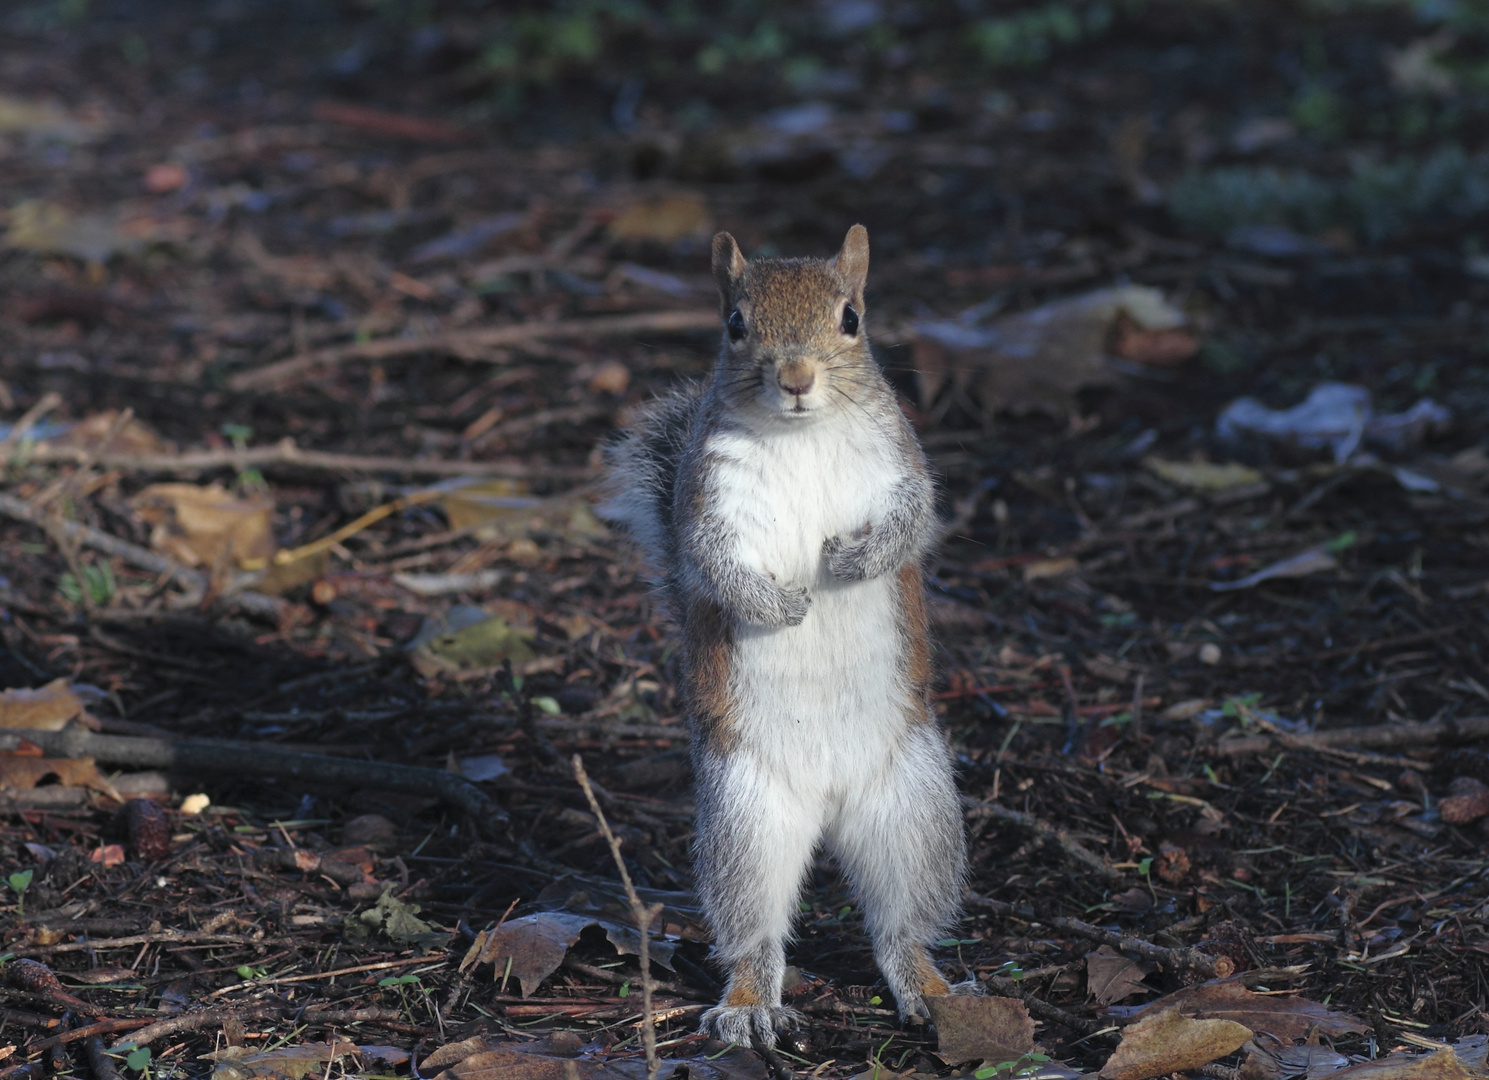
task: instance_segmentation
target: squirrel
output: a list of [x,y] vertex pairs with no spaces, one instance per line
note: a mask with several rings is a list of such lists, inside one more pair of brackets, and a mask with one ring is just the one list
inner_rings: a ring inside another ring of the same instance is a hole
[[866,920],[876,960],[906,1021],[924,1022],[927,997],[976,990],[948,985],[927,950],[957,918],[966,867],[966,847],[950,752],[929,705],[930,643],[922,564],[936,534],[933,484],[924,452],[867,345],[864,296],[869,257],[867,230],[855,224],[834,258],[745,258],[729,232],[713,237],[712,258],[724,328],[719,358],[709,381],[685,386],[647,405],[607,452],[611,491],[601,513],[635,535],[681,633],[681,679],[691,732],[697,811],[694,877],[727,984],[721,1002],[702,1016],[703,1030],[730,1043],[774,1045],[777,1032],[802,1026],[802,1015],[782,1004],[785,951],[805,874],[820,842],[849,878]]

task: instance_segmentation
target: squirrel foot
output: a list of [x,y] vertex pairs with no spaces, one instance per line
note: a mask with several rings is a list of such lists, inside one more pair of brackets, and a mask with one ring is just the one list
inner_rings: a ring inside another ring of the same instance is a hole
[[798,1029],[805,1025],[805,1017],[799,1011],[783,1006],[747,1005],[719,1005],[704,1013],[700,1022],[700,1029],[718,1039],[743,1046],[750,1046],[755,1039],[771,1047],[775,1046],[777,1031]]

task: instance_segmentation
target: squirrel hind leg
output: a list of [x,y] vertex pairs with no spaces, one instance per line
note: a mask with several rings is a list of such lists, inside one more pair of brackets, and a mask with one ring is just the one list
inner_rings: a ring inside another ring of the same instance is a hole
[[864,911],[877,962],[906,1020],[927,1016],[924,999],[953,991],[932,960],[927,948],[955,923],[966,870],[966,854],[960,804],[947,751],[936,728],[927,723],[912,730],[896,750],[894,759],[870,788],[845,802],[829,833],[829,845],[852,883]]

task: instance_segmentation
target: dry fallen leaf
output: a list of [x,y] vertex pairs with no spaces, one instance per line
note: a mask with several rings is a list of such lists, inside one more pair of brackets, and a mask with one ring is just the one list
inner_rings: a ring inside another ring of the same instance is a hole
[[1240,464],[1214,464],[1207,462],[1175,462],[1148,456],[1143,462],[1144,466],[1159,477],[1187,490],[1211,493],[1221,492],[1257,484],[1263,481],[1262,474],[1256,470]]
[[314,1043],[263,1051],[248,1047],[227,1047],[218,1051],[202,1054],[203,1058],[215,1061],[211,1080],[248,1080],[255,1077],[270,1076],[301,1080],[308,1076],[325,1072],[330,1064],[343,1058],[358,1055],[359,1048],[350,1042],[339,1042],[331,1045]]
[[[926,406],[937,397],[948,381],[973,393],[987,412],[1045,412],[1061,417],[1076,414],[1076,393],[1082,389],[1115,385],[1121,375],[1109,361],[1116,324],[1124,316],[1132,327],[1151,334],[1179,331],[1187,325],[1183,312],[1167,302],[1156,288],[1123,284],[1055,301],[1029,311],[1003,316],[984,328],[957,320],[914,323],[915,357],[921,403]],[[1149,346],[1149,353],[1162,352],[1157,345]],[[1169,354],[1176,351],[1171,343],[1163,347]]]
[[1185,1016],[1176,1009],[1170,1008],[1146,1016],[1123,1031],[1122,1040],[1098,1075],[1106,1080],[1147,1080],[1170,1073],[1199,1068],[1240,1048],[1252,1035],[1251,1030],[1234,1021],[1217,1019],[1198,1020]]
[[[75,447],[94,453],[129,454],[165,454],[174,452],[174,445],[162,439],[147,425],[134,417],[122,424],[118,424],[120,411],[111,409],[86,417],[50,441],[53,445]],[[107,445],[102,444],[107,437]]]
[[1098,949],[1086,955],[1087,979],[1088,991],[1100,1005],[1110,1004],[1137,993],[1150,993],[1154,989],[1143,982],[1144,977],[1154,969],[1154,965],[1141,963],[1124,956],[1109,946],[1103,945]]
[[[633,955],[639,952],[639,935],[634,927],[569,912],[542,912],[508,921],[493,929],[479,934],[459,965],[462,971],[478,963],[493,964],[493,978],[500,982],[511,976],[519,982],[523,997],[530,996],[542,981],[559,968],[568,950],[589,926],[600,926],[620,953]],[[649,950],[652,961],[669,968],[674,944],[652,939]]]
[[147,486],[131,500],[141,518],[153,526],[150,545],[187,565],[216,567],[229,558],[238,565],[259,564],[273,555],[275,548],[271,530],[272,498],[241,499],[216,484],[201,486],[185,483],[161,483]]
[[693,236],[703,236],[710,230],[711,220],[706,201],[699,193],[681,192],[634,204],[620,213],[609,225],[609,234],[614,240],[629,241],[647,241],[668,245]]
[[1330,1080],[1444,1080],[1481,1080],[1486,1073],[1481,1063],[1478,1069],[1470,1067],[1454,1049],[1446,1047],[1427,1054],[1392,1054],[1380,1059],[1364,1062],[1326,1074],[1309,1074],[1325,1076]]
[[1200,348],[1200,341],[1196,334],[1186,327],[1146,328],[1135,321],[1124,311],[1118,311],[1109,347],[1112,354],[1122,359],[1141,364],[1159,367],[1171,367],[1181,364],[1194,356]]
[[1033,1022],[1023,1002],[1011,998],[967,995],[947,995],[926,998],[926,1004],[937,1031],[938,1043],[936,1055],[948,1064],[953,1065],[977,1059],[1009,1060],[1018,1058],[1034,1048]]
[[[90,721],[83,702],[64,679],[59,678],[41,687],[33,689],[8,689],[0,693],[0,728],[59,731],[74,718],[83,717],[85,722]],[[97,727],[94,720],[89,726]]]
[[[537,1043],[487,1043],[486,1048],[464,1055],[458,1062],[437,1075],[435,1080],[646,1080],[646,1061],[641,1058],[603,1060],[579,1054],[585,1045],[568,1032],[559,1032]],[[749,1050],[736,1049],[720,1056],[662,1060],[664,1075],[686,1076],[696,1080],[765,1080],[767,1070],[762,1060]],[[446,1048],[442,1048],[429,1057],[434,1060]]]
[[84,787],[105,795],[120,802],[124,801],[97,768],[93,758],[48,758],[20,752],[0,754],[0,790],[11,789],[21,790],[34,788],[47,778],[55,777],[60,784],[71,787]]
[[1134,1015],[1140,1017],[1159,1011],[1172,1009],[1195,1017],[1229,1019],[1253,1030],[1265,1031],[1283,1039],[1300,1041],[1313,1032],[1334,1038],[1369,1030],[1363,1022],[1349,1015],[1331,1010],[1306,998],[1290,995],[1257,994],[1246,988],[1239,975],[1186,987],[1147,1004]]
[[1210,582],[1209,589],[1219,592],[1246,589],[1270,580],[1302,577],[1338,568],[1338,562],[1332,554],[1321,546],[1308,549],[1293,556],[1277,561],[1245,577],[1229,582]]

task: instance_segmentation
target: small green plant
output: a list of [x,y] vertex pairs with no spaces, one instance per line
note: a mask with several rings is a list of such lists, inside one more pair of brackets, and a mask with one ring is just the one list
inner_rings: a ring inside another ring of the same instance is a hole
[[58,592],[69,602],[75,604],[86,603],[90,606],[102,606],[108,604],[117,593],[117,581],[111,563],[105,561],[81,566],[81,582],[73,572],[64,573],[58,583]]
[[[266,491],[268,486],[262,472],[255,468],[246,468],[240,471],[236,479],[236,485],[242,494],[251,494]],[[230,440],[235,451],[242,453],[246,451],[254,429],[247,425],[229,423],[222,426],[220,430],[224,436]]]
[[34,873],[32,868],[12,873],[7,877],[7,883],[17,896],[17,919],[24,918],[24,894],[33,881]]
[[385,977],[377,983],[380,988],[392,989],[396,991],[402,1004],[403,1009],[412,1019],[413,1013],[412,1003],[408,989],[413,988],[427,1001],[429,994],[428,989],[424,987],[419,976],[412,974],[405,974],[400,976],[393,976]]
[[1017,962],[1011,960],[1005,962],[993,974],[1016,982],[1020,981],[1024,978],[1025,972]]
[[267,968],[263,967],[255,967],[245,964],[236,967],[236,974],[241,978],[245,980],[250,980],[259,979],[265,977],[267,973]]
[[996,1063],[986,1063],[972,1074],[978,1080],[991,1080],[995,1077],[1015,1078],[1028,1076],[1039,1071],[1039,1066],[1050,1061],[1049,1055],[1036,1052],[1028,1052],[1018,1058]]
[[108,1057],[121,1058],[129,1069],[140,1074],[143,1080],[149,1080],[154,1075],[151,1068],[152,1052],[148,1047],[142,1047],[130,1042],[125,1042],[112,1051],[106,1051]]

